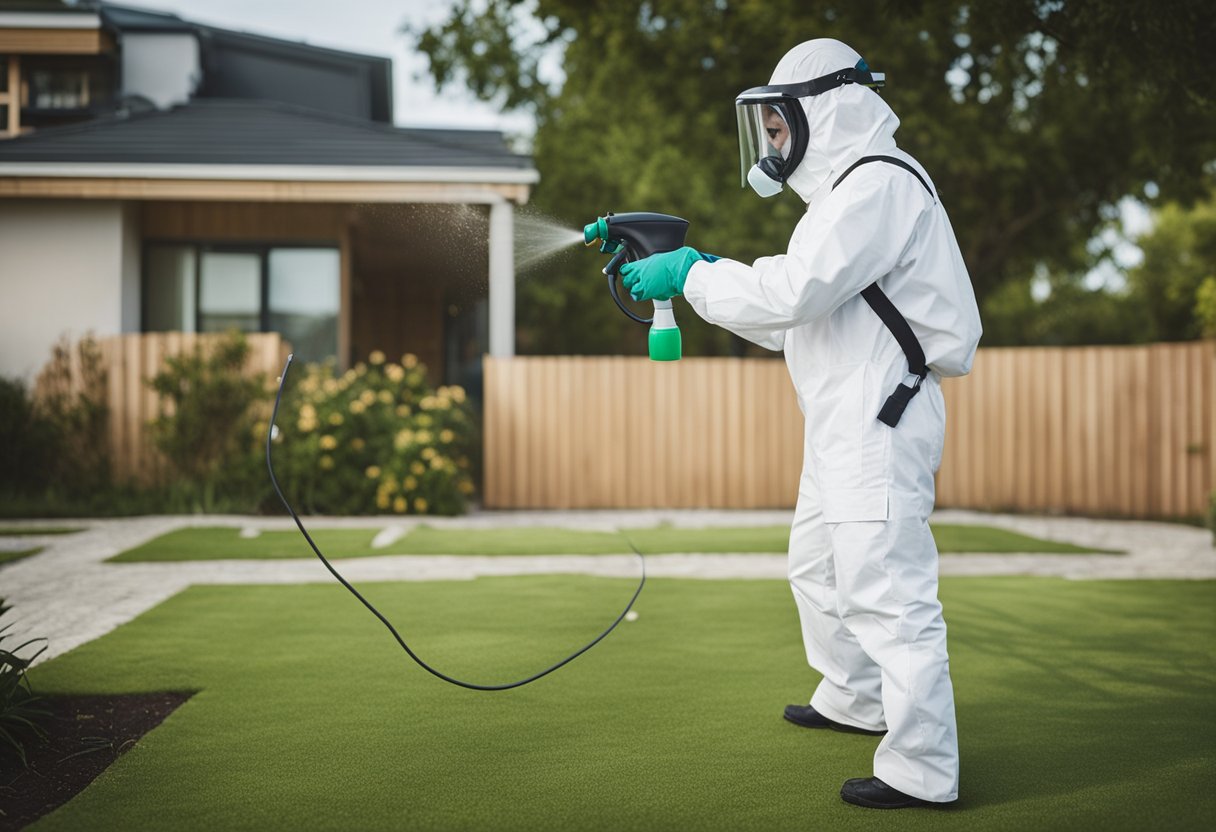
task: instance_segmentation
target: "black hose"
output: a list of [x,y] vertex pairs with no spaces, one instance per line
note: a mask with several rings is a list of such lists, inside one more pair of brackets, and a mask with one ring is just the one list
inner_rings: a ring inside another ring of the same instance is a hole
[[630,546],[640,560],[642,572],[638,586],[625,609],[608,628],[590,642],[557,663],[541,671],[518,681],[493,685],[477,684],[454,678],[430,666],[412,650],[389,620],[382,614],[339,573],[320,551],[282,491],[275,475],[272,462],[272,441],[279,408],[288,373],[293,360],[293,355],[289,355],[281,375],[266,439],[266,459],[269,475],[275,491],[309,545],[330,573],[374,615],[380,620],[412,660],[429,673],[449,683],[468,689],[484,691],[496,691],[517,688],[537,680],[562,667],[589,650],[612,632],[625,617],[642,591],[646,579],[644,557],[630,541]]

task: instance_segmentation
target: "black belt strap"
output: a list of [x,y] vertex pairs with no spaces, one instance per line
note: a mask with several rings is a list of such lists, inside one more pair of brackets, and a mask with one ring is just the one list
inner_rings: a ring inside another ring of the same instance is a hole
[[[919,390],[928,373],[924,352],[908,322],[875,282],[863,289],[861,295],[896,339],[905,355],[909,366],[909,372],[917,377],[913,387],[901,383],[893,394],[888,398],[876,418],[891,427],[896,427],[909,403]],[[879,161],[897,165],[913,174],[935,200],[934,193],[920,173],[902,159],[886,156],[867,156],[859,159],[846,170],[833,184],[833,190],[855,169],[863,164]]]

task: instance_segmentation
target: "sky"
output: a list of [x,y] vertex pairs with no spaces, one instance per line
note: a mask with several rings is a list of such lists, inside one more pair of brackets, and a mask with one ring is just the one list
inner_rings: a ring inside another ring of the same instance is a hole
[[451,4],[444,0],[119,0],[119,5],[173,13],[190,21],[279,38],[302,41],[315,45],[391,58],[393,62],[394,114],[398,126],[454,127],[496,129],[512,134],[532,134],[534,124],[529,116],[516,113],[505,114],[492,105],[477,101],[458,84],[438,94],[427,72],[427,60],[412,49],[409,37],[400,31],[403,25],[425,26],[443,20]]

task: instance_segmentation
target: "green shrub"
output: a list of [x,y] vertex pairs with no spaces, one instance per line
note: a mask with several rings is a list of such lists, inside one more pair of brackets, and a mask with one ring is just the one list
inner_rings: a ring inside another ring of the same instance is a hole
[[[40,723],[50,716],[49,712],[36,706],[37,698],[30,687],[26,674],[31,663],[46,649],[45,645],[25,659],[15,655],[30,645],[44,639],[31,639],[11,649],[0,646],[0,759],[16,756],[23,765],[27,765],[25,744],[32,739],[44,739],[46,734]],[[0,645],[9,637],[7,633],[12,624],[0,628]],[[10,609],[0,598],[0,619]]]
[[41,372],[36,385],[35,408],[52,425],[59,442],[56,464],[52,468],[55,489],[70,495],[86,494],[107,488],[112,482],[108,439],[109,411],[107,400],[107,371],[99,345],[91,336],[84,337],[73,348],[66,335],[53,346],[51,360]]
[[[388,362],[378,350],[368,360],[338,377],[331,364],[307,365],[290,386],[277,420],[281,432],[276,447],[276,469],[286,492],[309,512],[343,514],[381,511],[402,514],[456,514],[465,510],[466,500],[474,489],[470,473],[476,434],[473,413],[462,387],[429,387],[424,368],[411,353],[399,363]],[[264,436],[265,424],[258,431]]]
[[51,483],[53,467],[58,453],[60,438],[51,422],[37,412],[22,380],[0,378],[0,494],[9,495],[42,493]]
[[1210,494],[1208,518],[1208,526],[1213,534],[1213,544],[1216,545],[1216,490]]
[[161,396],[165,414],[150,423],[154,442],[172,465],[177,479],[168,487],[197,510],[252,510],[264,497],[269,487],[249,435],[257,416],[257,405],[266,406],[268,384],[264,374],[249,374],[245,368],[250,349],[244,336],[234,330],[221,340],[165,360],[165,368],[147,383]]

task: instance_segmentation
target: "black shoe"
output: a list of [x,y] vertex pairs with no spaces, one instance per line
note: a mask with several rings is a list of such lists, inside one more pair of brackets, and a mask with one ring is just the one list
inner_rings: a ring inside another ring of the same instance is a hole
[[811,705],[787,705],[784,711],[784,719],[806,728],[829,728],[837,731],[877,736],[885,735],[886,731],[873,731],[843,724],[833,721],[819,713]]
[[845,802],[864,807],[882,809],[896,809],[929,806],[942,806],[950,804],[928,801],[905,794],[888,785],[877,777],[848,779],[841,788],[841,797]]

